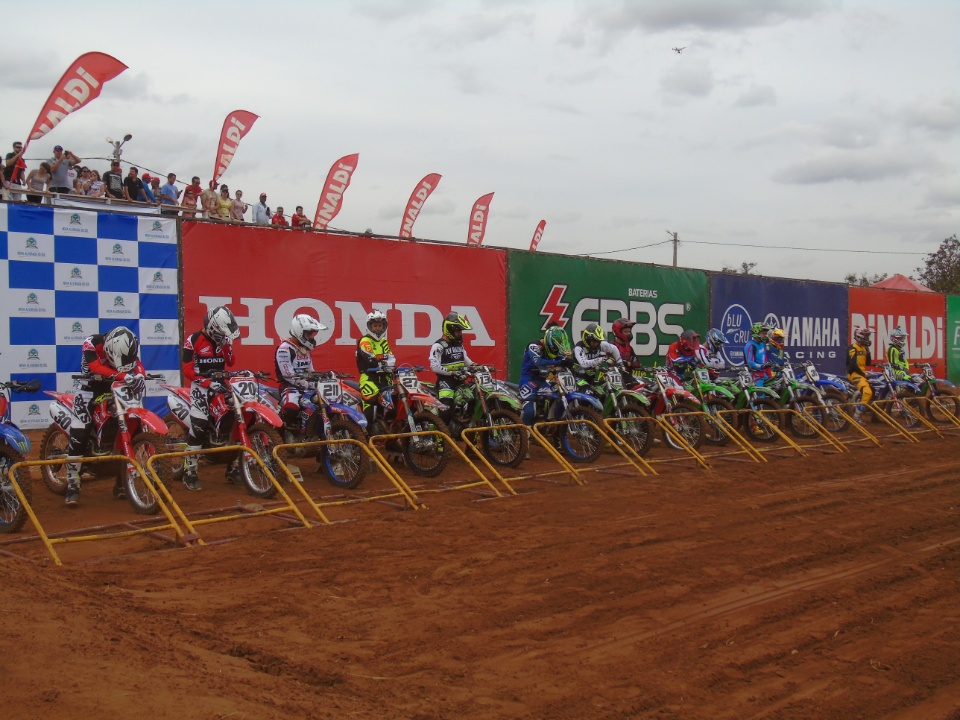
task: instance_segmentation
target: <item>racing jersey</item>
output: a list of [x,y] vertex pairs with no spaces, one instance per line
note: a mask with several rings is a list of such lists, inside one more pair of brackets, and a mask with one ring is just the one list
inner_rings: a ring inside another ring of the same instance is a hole
[[909,379],[910,375],[910,370],[909,361],[905,355],[902,348],[891,345],[886,349],[886,359],[893,367],[898,378],[901,379]]
[[691,352],[681,346],[680,340],[672,343],[669,347],[666,356],[666,367],[672,371],[678,372],[682,372],[687,370],[698,364],[698,360],[696,356],[696,351]]
[[532,379],[543,379],[548,371],[564,364],[565,358],[550,358],[545,355],[542,341],[536,341],[528,345],[523,357],[519,384],[523,384]]
[[110,379],[106,381],[83,380],[83,382],[91,392],[97,394],[110,391],[110,382],[114,379],[120,380],[125,379],[128,374],[145,374],[146,372],[139,358],[134,369],[131,373],[118,373],[106,357],[103,346],[106,334],[96,334],[85,338],[82,347],[81,372],[85,376],[100,375]]
[[857,342],[847,347],[847,354],[846,369],[849,377],[857,376],[861,376],[865,377],[866,367],[870,366],[873,364],[869,348],[862,346]]
[[368,335],[364,335],[360,339],[357,346],[356,359],[358,369],[361,374],[376,373],[381,362],[385,362],[389,367],[393,367],[396,361],[386,337],[378,340]]
[[[694,354],[694,356],[698,364],[713,371],[723,370],[726,369],[726,363],[719,351],[710,351],[702,344]],[[712,378],[717,373],[711,373]]]
[[623,341],[619,338],[615,338],[613,345],[618,351],[621,359],[628,368],[634,368],[642,366],[640,358],[634,351],[630,342]]
[[621,358],[619,349],[612,343],[605,341],[601,341],[596,349],[591,351],[581,339],[574,347],[575,372],[584,377],[593,377],[595,372],[604,360],[608,360],[615,364],[620,362]]
[[216,372],[222,372],[228,367],[233,367],[235,359],[231,345],[217,345],[201,330],[188,337],[185,342],[181,352],[182,372],[187,382],[200,381],[201,386],[206,387],[210,385],[209,374]]
[[467,365],[473,364],[469,358],[461,341],[451,341],[444,336],[433,343],[430,350],[429,359],[430,369],[438,376],[449,376],[461,370]]
[[292,386],[302,390],[307,389],[308,381],[302,377],[306,373],[314,372],[314,368],[311,353],[289,339],[285,339],[278,347],[275,354],[275,372],[282,388]]

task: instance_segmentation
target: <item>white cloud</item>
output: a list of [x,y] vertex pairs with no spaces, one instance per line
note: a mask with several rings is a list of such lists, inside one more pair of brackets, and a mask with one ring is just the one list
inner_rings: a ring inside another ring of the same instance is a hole
[[823,150],[804,160],[781,169],[774,173],[773,178],[776,182],[787,184],[814,184],[841,181],[850,181],[860,183],[907,176],[926,165],[930,160],[903,149],[884,148],[870,151],[854,151],[843,149]]
[[754,85],[741,93],[734,103],[734,107],[740,107],[745,108],[769,105],[776,105],[777,101],[776,93],[773,87],[768,85]]
[[705,63],[697,61],[693,61],[676,65],[663,74],[660,81],[660,89],[667,101],[688,98],[701,98],[709,96],[713,89],[715,84],[713,73],[710,67]]
[[910,128],[915,128],[925,130],[935,134],[955,137],[960,129],[960,95],[954,90],[918,97],[902,113],[905,124]]

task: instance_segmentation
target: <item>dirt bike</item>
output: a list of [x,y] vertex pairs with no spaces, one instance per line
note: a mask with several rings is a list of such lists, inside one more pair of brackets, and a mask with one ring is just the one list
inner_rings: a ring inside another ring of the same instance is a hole
[[[27,514],[14,489],[8,473],[15,463],[24,461],[31,449],[30,439],[11,421],[10,393],[34,393],[40,390],[41,384],[40,380],[36,379],[25,383],[16,380],[0,383],[0,533],[14,533],[20,530],[26,520]],[[28,503],[32,501],[32,485],[29,472],[19,469],[16,474],[17,483]]]
[[734,406],[739,412],[739,426],[752,440],[762,442],[772,442],[778,438],[776,430],[782,428],[782,413],[778,412],[781,408],[775,392],[766,387],[756,385],[749,368],[744,367],[733,378],[722,378],[719,383],[728,388],[735,396]]
[[[644,385],[644,392],[650,402],[653,416],[658,418],[665,415],[665,419],[675,431],[682,435],[687,444],[695,449],[700,447],[705,434],[702,419],[697,413],[703,412],[703,408],[698,398],[684,388],[677,377],[669,369],[657,367],[648,371],[648,378]],[[663,430],[664,442],[676,449],[683,448],[667,430]]]
[[921,423],[920,414],[922,410],[921,394],[919,386],[909,381],[897,379],[893,366],[888,363],[882,363],[877,366],[881,368],[880,372],[867,372],[866,376],[874,392],[873,402],[884,401],[879,406],[899,424],[906,429],[912,429]]
[[768,381],[765,386],[779,393],[780,406],[795,411],[787,414],[787,429],[796,437],[807,438],[817,436],[817,430],[806,418],[822,425],[824,418],[824,403],[819,390],[815,384],[807,381],[806,375],[799,379],[789,357],[785,356],[779,372],[772,381]]
[[583,380],[584,387],[601,401],[603,418],[627,418],[629,422],[614,422],[610,425],[622,441],[628,444],[635,453],[642,456],[648,452],[653,444],[653,425],[651,420],[650,401],[639,389],[629,389],[624,386],[623,366],[603,363],[593,377]]
[[480,448],[486,458],[495,465],[506,467],[517,467],[527,455],[530,441],[524,428],[497,429],[498,426],[513,425],[522,425],[520,414],[521,404],[516,395],[497,383],[493,376],[497,369],[491,366],[475,365],[463,369],[464,382],[456,389],[449,427],[453,437],[459,437],[464,429],[486,427],[493,429],[478,434]]
[[[535,421],[582,420],[588,421],[602,429],[602,405],[598,399],[579,390],[577,379],[568,368],[560,368],[547,375],[547,385],[539,390],[531,400],[535,405]],[[591,462],[597,459],[602,451],[603,439],[599,431],[584,423],[571,423],[546,429],[547,434],[572,461],[579,463]]]
[[[240,445],[251,448],[276,477],[276,464],[272,456],[272,448],[281,442],[278,430],[282,424],[279,414],[273,409],[272,403],[264,400],[264,391],[259,381],[268,377],[267,373],[242,370],[213,372],[205,376],[214,382],[208,403],[208,415],[211,427],[203,449]],[[208,456],[211,463],[239,462],[240,479],[250,494],[262,498],[272,498],[277,492],[270,478],[255,460],[246,453],[215,453]],[[162,385],[169,393],[167,399],[171,412],[164,417],[176,423],[184,439],[190,427],[190,388]],[[176,479],[182,477],[183,465],[171,471]]]
[[[144,379],[163,379],[162,375],[148,375],[142,376],[127,375],[125,380],[113,380],[97,375],[73,375],[72,379],[93,382],[110,383],[110,390],[93,399],[91,412],[92,426],[87,447],[83,451],[83,457],[121,455],[134,459],[145,469],[148,460],[153,456],[167,451],[167,426],[155,413],[143,407],[145,392]],[[98,477],[113,476],[115,480],[114,497],[125,497],[137,513],[150,515],[159,512],[158,498],[132,464],[117,462],[84,463],[80,470]],[[80,423],[74,408],[75,394],[52,391],[43,391],[53,399],[49,407],[52,423],[45,432],[41,443],[40,458],[44,460],[66,459],[70,427]],[[57,495],[65,495],[68,490],[65,465],[49,465],[42,468],[42,477],[48,489]],[[164,483],[170,474],[168,464],[160,462],[153,467]]]
[[848,409],[843,407],[851,402],[852,392],[848,381],[832,374],[821,374],[811,361],[805,361],[800,364],[807,382],[816,387],[824,406],[821,423],[830,432],[837,433],[845,431],[849,426],[850,422],[845,415]]
[[690,378],[683,386],[700,401],[701,406],[707,417],[705,421],[706,429],[703,441],[711,445],[723,446],[730,442],[730,438],[723,430],[721,425],[710,419],[718,416],[724,421],[736,427],[738,415],[734,404],[736,395],[727,387],[714,381],[711,377],[709,368],[698,367],[691,370]]
[[[421,383],[417,373],[423,371],[424,367],[406,365],[391,367],[381,364],[375,373],[390,377],[391,386],[382,388],[372,409],[372,418],[368,425],[369,436],[399,434],[432,430],[450,436],[448,425],[437,415],[446,408],[440,401],[428,393]],[[448,459],[445,440],[435,435],[419,435],[400,439],[399,446],[406,463],[415,474],[425,477],[435,477],[442,471]]]
[[960,399],[957,395],[957,387],[949,381],[936,378],[933,371],[934,366],[929,363],[915,363],[911,366],[921,372],[911,375],[911,381],[919,387],[920,394],[926,398],[925,408],[928,418],[932,421],[938,423],[949,423],[952,419],[960,418]]

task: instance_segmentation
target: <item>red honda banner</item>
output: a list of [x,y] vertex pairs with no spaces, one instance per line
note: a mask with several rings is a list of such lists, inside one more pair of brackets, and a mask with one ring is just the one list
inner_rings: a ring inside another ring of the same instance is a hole
[[399,237],[406,238],[412,237],[413,226],[424,204],[438,184],[441,178],[440,174],[433,173],[426,176],[420,181],[410,196],[403,215]]
[[240,141],[249,131],[259,116],[248,111],[242,110],[235,110],[227,115],[222,128],[213,177],[214,182],[218,181],[229,166],[234,156]]
[[536,251],[539,243],[542,237],[545,228],[546,220],[541,220],[536,229],[531,241],[530,247],[530,251]]
[[328,173],[315,214],[314,227],[324,230],[341,209],[344,194],[349,185],[358,162],[359,154],[352,154],[341,158],[333,164]]
[[468,234],[467,244],[479,246],[483,241],[489,213],[489,209],[494,193],[491,192],[477,199],[473,206],[470,217],[470,224]]
[[77,110],[99,96],[102,89],[102,85],[126,70],[127,66],[112,56],[97,52],[83,54],[76,59],[54,87],[24,145],[24,152],[29,141],[39,139],[49,132],[69,114]]

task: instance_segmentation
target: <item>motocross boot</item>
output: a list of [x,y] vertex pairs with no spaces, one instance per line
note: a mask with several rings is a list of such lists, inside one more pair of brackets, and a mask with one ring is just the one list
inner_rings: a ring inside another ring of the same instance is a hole
[[[199,482],[197,473],[198,457],[195,455],[189,455],[184,457],[183,477],[183,481],[188,490],[194,491],[198,491],[202,489]],[[186,452],[194,452],[203,449],[199,446],[191,446],[187,445]]]
[[226,478],[228,483],[235,485],[242,485],[243,481],[240,464],[241,461],[239,457],[230,463],[226,472]]
[[69,507],[75,507],[79,501],[81,488],[80,473],[80,463],[74,462],[65,463],[66,475],[66,483],[65,504]]

